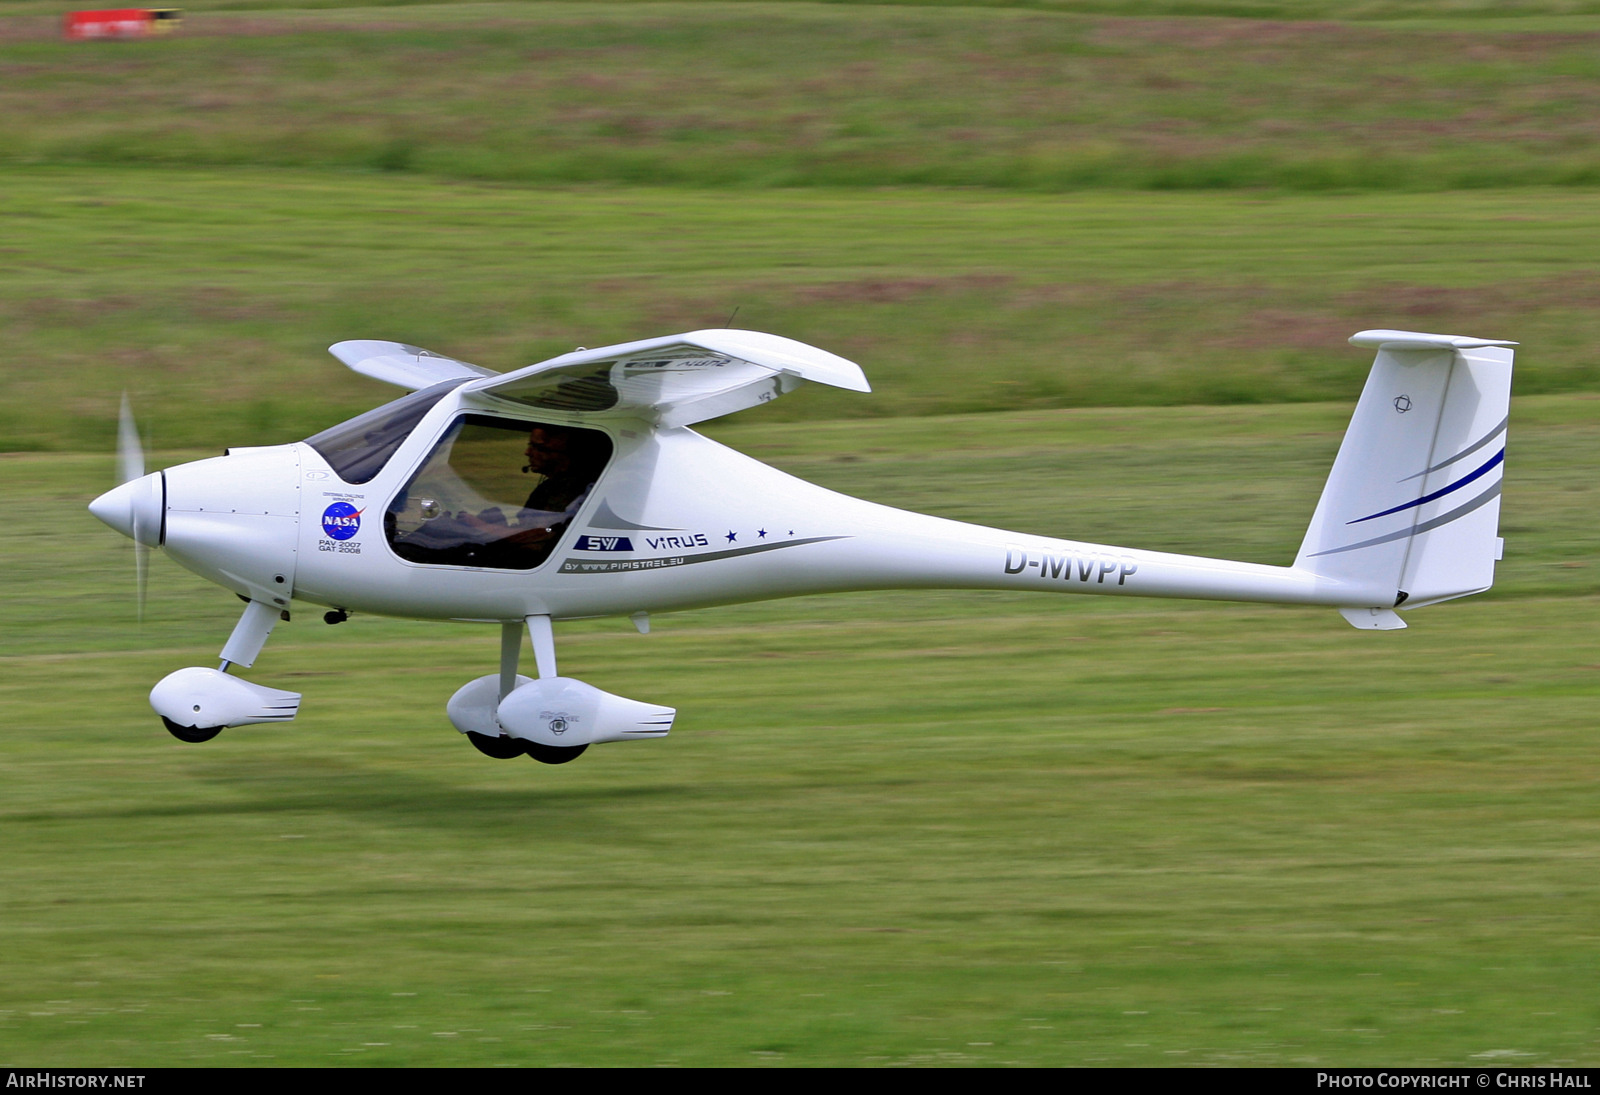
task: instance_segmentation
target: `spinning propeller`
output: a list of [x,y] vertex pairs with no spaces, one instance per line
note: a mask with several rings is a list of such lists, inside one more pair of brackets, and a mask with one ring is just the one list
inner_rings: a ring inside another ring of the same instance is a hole
[[147,583],[149,548],[162,544],[165,503],[165,486],[162,472],[146,474],[143,450],[128,398],[124,395],[121,405],[118,434],[119,486],[96,499],[89,507],[92,515],[134,540],[138,618],[142,622]]
[[[127,483],[143,478],[145,474],[144,453],[127,395],[124,393],[121,403],[118,438],[119,483]],[[149,548],[141,534],[139,513],[135,510],[132,515],[136,585],[137,617],[142,624],[147,585]]]

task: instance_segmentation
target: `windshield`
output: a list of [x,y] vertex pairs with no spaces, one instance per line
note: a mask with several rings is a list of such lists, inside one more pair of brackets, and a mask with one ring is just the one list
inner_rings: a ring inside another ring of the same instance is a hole
[[364,484],[374,478],[427,412],[452,390],[469,378],[456,378],[411,394],[346,421],[306,439],[306,443],[321,455],[345,483]]

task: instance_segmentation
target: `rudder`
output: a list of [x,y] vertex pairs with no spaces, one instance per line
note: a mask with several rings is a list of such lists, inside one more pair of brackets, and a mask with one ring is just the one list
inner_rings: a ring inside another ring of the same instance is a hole
[[[1500,549],[1497,527],[1514,342],[1375,329],[1352,336],[1351,344],[1376,347],[1378,352],[1295,565],[1360,590],[1373,608],[1416,607],[1487,590]],[[1390,626],[1404,626],[1392,613]],[[1385,626],[1352,619],[1359,626]]]

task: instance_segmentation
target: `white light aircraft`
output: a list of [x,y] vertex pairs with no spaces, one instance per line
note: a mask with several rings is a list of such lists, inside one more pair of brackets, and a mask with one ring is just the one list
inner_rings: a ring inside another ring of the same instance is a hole
[[[774,399],[808,381],[869,392],[860,367],[836,355],[775,335],[722,328],[583,350],[502,374],[398,342],[342,341],[330,351],[354,371],[412,390],[409,395],[294,444],[245,448],[148,474],[125,401],[120,445],[123,483],[90,504],[93,515],[134,540],[142,596],[147,548],[160,546],[176,561],[248,602],[215,667],[181,668],[155,685],[149,700],[171,733],[188,743],[209,740],[225,727],[294,719],[301,695],[250,683],[229,670],[250,667],[293,600],[326,606],[329,624],[352,612],[495,623],[501,627],[500,671],[464,684],[447,703],[448,719],[484,754],[564,763],[596,743],[666,736],[676,711],[612,695],[557,672],[552,621],[622,615],[648,633],[650,613],[802,594],[888,588],[995,589],[1331,606],[1358,629],[1404,628],[1398,612],[1489,589],[1502,544],[1497,529],[1514,342],[1388,330],[1363,331],[1349,340],[1378,353],[1294,564],[1280,567],[1066,541],[920,515],[844,496],[787,475],[697,434],[690,425]],[[538,679],[518,674],[523,630],[530,636]]]

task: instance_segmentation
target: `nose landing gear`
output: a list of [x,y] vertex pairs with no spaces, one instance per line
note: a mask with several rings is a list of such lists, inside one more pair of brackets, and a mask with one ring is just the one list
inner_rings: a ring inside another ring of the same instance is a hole
[[177,739],[186,743],[195,744],[206,742],[216,737],[221,732],[222,726],[207,728],[184,726],[164,716],[160,716],[162,721],[168,731]]
[[251,683],[226,672],[234,664],[251,667],[283,611],[279,607],[252,600],[246,607],[221,654],[220,668],[191,667],[178,670],[159,681],[150,693],[150,703],[170,733],[185,743],[199,743],[211,740],[226,727],[268,722],[287,722],[296,716],[302,695]]

